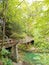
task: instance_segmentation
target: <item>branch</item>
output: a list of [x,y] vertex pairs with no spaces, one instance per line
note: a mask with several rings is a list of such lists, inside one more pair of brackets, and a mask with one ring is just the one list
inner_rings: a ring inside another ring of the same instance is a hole
[[16,8],[21,5],[24,0],[18,4]]

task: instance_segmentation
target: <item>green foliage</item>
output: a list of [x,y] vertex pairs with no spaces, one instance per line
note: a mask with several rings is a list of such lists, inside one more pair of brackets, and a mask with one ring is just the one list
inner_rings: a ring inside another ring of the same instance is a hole
[[0,53],[0,60],[2,61],[3,65],[13,65],[12,60],[8,58],[8,57],[10,53],[9,51],[8,51],[4,48],[2,48],[2,51]]
[[[5,0],[4,5],[6,8],[4,11],[6,19],[6,22],[10,22],[12,24],[8,25],[6,23],[6,35],[9,36],[11,35],[11,37],[16,38],[23,38],[23,35],[22,34],[24,33],[33,37],[34,37],[35,45],[35,46],[43,48],[48,49],[49,44],[49,40],[46,39],[49,37],[49,1],[47,0],[41,1],[37,1],[33,2],[30,4],[29,5],[27,0],[21,2],[20,0],[11,0],[13,1],[9,0],[7,1]],[[1,4],[0,2],[0,17],[3,17],[2,13],[3,15],[3,9],[2,4],[3,6],[3,0]],[[7,31],[8,28],[8,33]]]
[[25,33],[21,34],[15,33],[13,33],[10,37],[14,39],[22,39],[27,35]]
[[3,55],[1,56],[8,56],[10,54],[9,50],[8,52],[5,48],[2,48],[1,54]]
[[12,30],[11,23],[9,22],[5,22],[5,32],[6,36],[10,37],[12,34]]
[[13,65],[12,62],[13,61],[7,58],[2,58],[2,61],[4,65]]
[[18,48],[22,50],[26,50],[27,49],[25,44],[20,44],[19,43]]

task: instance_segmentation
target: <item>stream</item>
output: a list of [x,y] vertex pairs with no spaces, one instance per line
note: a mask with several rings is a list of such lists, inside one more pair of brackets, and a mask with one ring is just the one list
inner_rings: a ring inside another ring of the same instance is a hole
[[21,56],[22,60],[31,64],[32,65],[49,65],[49,53],[33,53],[27,52],[23,52],[23,54]]

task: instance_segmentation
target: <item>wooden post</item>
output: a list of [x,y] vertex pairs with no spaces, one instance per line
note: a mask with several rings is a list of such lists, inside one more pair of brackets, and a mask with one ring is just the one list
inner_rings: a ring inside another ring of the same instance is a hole
[[14,61],[18,62],[18,45],[14,45],[11,50],[11,54],[12,56]]
[[18,43],[16,46],[16,60],[18,63],[19,58],[18,49]]

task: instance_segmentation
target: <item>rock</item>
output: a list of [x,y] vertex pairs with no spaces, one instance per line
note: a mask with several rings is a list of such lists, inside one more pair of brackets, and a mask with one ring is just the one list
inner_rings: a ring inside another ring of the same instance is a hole
[[14,62],[13,61],[13,65],[22,65],[22,62],[16,62],[18,63]]
[[0,65],[3,65],[3,63],[4,62],[0,61]]
[[30,63],[23,61],[22,65],[30,65]]
[[24,61],[20,61],[17,63],[13,62],[13,65],[32,65],[29,63]]
[[36,49],[37,48],[33,47],[29,50],[31,51],[36,50]]

